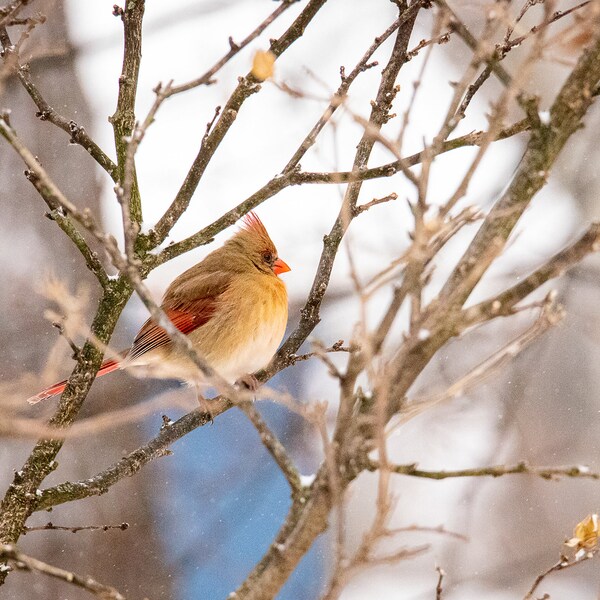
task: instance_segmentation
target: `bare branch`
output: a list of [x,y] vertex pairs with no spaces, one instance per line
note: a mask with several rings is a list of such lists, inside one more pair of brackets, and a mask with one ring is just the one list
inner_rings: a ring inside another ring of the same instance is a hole
[[516,284],[495,297],[463,310],[463,317],[468,323],[475,324],[488,320],[496,316],[506,316],[513,313],[517,304],[548,281],[561,275],[578,263],[589,254],[600,250],[600,223],[593,223],[575,243],[554,255],[542,266]]
[[[91,215],[88,211],[80,212],[74,204],[69,201],[49,176],[29,149],[23,144],[7,121],[5,115],[0,115],[0,133],[12,146],[21,157],[27,166],[26,176],[40,194],[50,209],[50,218],[55,221],[74,243],[82,254],[88,267],[96,276],[106,290],[109,281],[108,277],[95,252],[91,250],[80,233],[75,228],[70,218],[71,217],[87,229],[98,239],[105,244],[108,242],[109,237],[102,232]],[[112,240],[116,247],[116,241]]]
[[169,97],[202,85],[211,85],[215,83],[214,75],[228,62],[245,47],[255,39],[260,36],[265,29],[269,26],[284,12],[293,4],[289,1],[282,1],[279,6],[244,39],[239,43],[235,43],[231,37],[229,39],[230,50],[209,69],[201,76],[189,82],[174,86],[170,89],[166,97]]
[[[479,42],[470,32],[459,17],[450,7],[445,0],[434,0],[435,4],[451,16],[451,22],[454,29],[473,52],[477,51],[479,47]],[[499,63],[497,59],[489,57],[487,63],[501,83],[506,86],[510,85],[512,79],[508,72]]]
[[313,146],[319,134],[330,120],[339,106],[343,104],[345,98],[352,84],[360,74],[377,65],[377,62],[369,63],[373,54],[398,28],[409,16],[405,13],[397,19],[381,34],[374,41],[351,72],[347,75],[344,68],[341,69],[341,84],[333,96],[329,105],[286,165],[282,171],[283,174],[291,172],[297,168],[301,159],[305,155],[309,148]]
[[15,19],[20,11],[30,0],[14,0],[13,2],[5,6],[0,9],[0,27],[4,27],[10,22]]
[[[416,464],[400,465],[394,465],[390,466],[391,471],[397,474],[428,479],[441,480],[449,478],[472,477],[498,477],[513,474],[527,474],[537,476],[547,480],[557,480],[563,477],[600,480],[600,473],[593,472],[588,467],[579,465],[555,467],[536,467],[528,465],[524,460],[513,466],[498,465],[450,471],[446,470],[436,471],[419,469]],[[377,461],[369,460],[366,467],[370,471],[376,471],[381,467]]]
[[292,497],[296,498],[302,495],[303,488],[301,483],[299,471],[292,461],[285,448],[277,437],[268,426],[252,402],[240,402],[238,407],[248,418],[254,426],[259,434],[262,442],[277,464],[290,485]]
[[443,579],[445,575],[445,572],[441,567],[437,566],[436,570],[438,574],[438,579],[436,587],[436,600],[442,600],[443,588]]
[[[508,190],[496,204],[440,293],[440,300],[449,305],[463,305],[484,272],[465,284],[465,275],[484,260],[487,266],[499,255],[518,220],[533,197],[546,182],[549,171],[569,137],[580,127],[584,116],[594,99],[591,92],[600,80],[600,34],[591,46],[584,52],[559,93],[550,110],[550,121],[547,125],[542,123],[536,125],[518,170]],[[493,246],[494,252],[487,252]]]
[[35,504],[35,510],[43,510],[63,503],[106,493],[110,487],[125,477],[131,477],[152,460],[170,454],[167,450],[170,445],[191,431],[206,424],[211,422],[213,418],[224,412],[233,406],[229,400],[220,397],[210,400],[210,413],[199,408],[187,414],[174,423],[164,427],[156,437],[144,446],[135,450],[104,471],[90,478],[77,482],[66,482],[42,491]]
[[77,533],[81,531],[105,531],[117,529],[123,531],[127,530],[129,527],[128,523],[124,522],[119,525],[86,526],[60,526],[56,525],[51,522],[49,522],[42,526],[30,527],[24,527],[24,535],[31,532],[52,530],[61,531],[67,531],[73,533]]
[[[115,113],[109,119],[113,126],[115,145],[117,156],[117,183],[124,181],[126,168],[128,147],[128,140],[133,132],[135,124],[135,104],[139,71],[141,60],[142,34],[142,24],[145,7],[145,0],[126,0],[125,5],[121,13],[124,31],[124,46],[122,72],[119,78],[119,91]],[[131,220],[139,225],[142,221],[142,211],[141,200],[135,173],[135,166],[131,165],[132,172],[131,195],[129,204]]]
[[10,544],[0,545],[0,559],[9,561],[14,569],[21,570],[37,571],[44,574],[64,581],[75,586],[83,589],[103,600],[126,600],[124,596],[115,589],[109,586],[100,583],[94,579],[88,576],[81,576],[75,573],[61,569],[20,552],[16,547]]
[[[314,540],[326,525],[332,498],[324,486],[329,474],[328,467],[324,463],[312,484],[310,498],[299,507],[293,505],[274,542],[240,587],[235,591],[236,599],[251,600],[276,594]],[[362,185],[358,182],[348,186],[340,212],[330,233],[324,239],[324,247],[317,272],[308,299],[302,312],[300,324],[284,343],[267,371],[274,369],[291,353],[296,351],[319,321],[319,309],[326,290],[335,258],[343,236],[351,220]],[[423,3],[416,1],[408,9],[404,6],[399,9],[409,11],[410,16],[398,30],[390,58],[382,73],[379,88],[371,110],[370,123],[376,127],[381,127],[388,119],[393,99],[397,75],[407,59],[406,50],[415,19]],[[338,414],[334,444],[337,453],[343,446],[338,442],[345,434],[344,428],[346,419],[351,415],[351,405],[346,395],[349,388],[343,381],[341,393],[342,402]],[[366,166],[374,144],[373,137],[365,132],[357,147],[354,163],[354,170]],[[281,553],[281,542],[285,542],[285,553]],[[344,479],[342,486],[348,485]]]
[[[552,573],[562,571],[580,564],[593,557],[597,552],[593,552],[576,561],[570,562],[562,558],[536,578],[530,589],[524,597],[523,600],[531,600],[536,590],[545,578]],[[544,597],[549,598],[546,594]]]
[[65,118],[49,105],[31,79],[29,64],[20,64],[16,52],[13,47],[6,29],[1,29],[0,34],[0,41],[3,47],[3,56],[5,63],[10,64],[14,72],[38,109],[37,115],[41,120],[50,122],[66,132],[70,137],[70,142],[82,146],[103,169],[116,181],[117,177],[117,166],[103,150],[92,140],[83,127],[77,124],[74,120]]
[[[332,345],[328,347],[324,347],[319,349],[318,353],[353,352],[355,349],[348,346],[343,346],[344,340],[339,340]],[[317,356],[317,352],[315,351],[299,355],[292,354],[288,355],[289,365],[297,364],[297,362],[301,362]]]
[[[293,170],[275,177],[256,192],[208,226],[181,241],[171,244],[162,250],[152,263],[152,268],[193,249],[212,241],[215,235],[238,220],[248,212],[289,186],[305,184],[340,184],[360,182],[392,176],[411,166],[419,165],[423,158],[423,150],[408,157],[378,167],[342,172],[297,172]],[[468,146],[479,146],[486,138],[488,132],[475,132],[444,142],[438,154]],[[524,119],[500,132],[495,139],[499,140],[508,138],[528,130],[530,126],[528,119]]]
[[361,205],[357,206],[355,210],[355,214],[358,215],[365,211],[369,210],[373,206],[395,200],[399,197],[394,192],[392,193],[380,198],[375,198],[369,202]]
[[[533,342],[549,329],[561,321],[564,316],[564,310],[559,306],[554,305],[554,294],[550,293],[542,303],[539,316],[531,326],[516,338],[482,361],[466,374],[440,393],[434,393],[422,398],[418,398],[404,404],[400,416],[400,422],[404,422],[433,407],[462,395],[472,388],[488,378],[500,368],[512,360]],[[467,328],[467,324],[458,322],[456,326],[458,331]]]

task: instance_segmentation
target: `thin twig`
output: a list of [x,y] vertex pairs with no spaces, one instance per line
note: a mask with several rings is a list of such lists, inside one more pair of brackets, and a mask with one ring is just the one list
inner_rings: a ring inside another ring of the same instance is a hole
[[[153,258],[152,267],[153,268],[197,247],[208,243],[213,240],[215,235],[238,220],[248,212],[289,186],[308,184],[330,184],[335,185],[365,181],[381,178],[391,177],[406,168],[420,164],[423,158],[423,150],[410,156],[378,167],[342,172],[299,172],[293,171],[275,177],[262,187],[235,207],[201,230],[182,240],[169,245]],[[437,155],[459,148],[482,144],[487,132],[473,132],[445,142]],[[527,118],[505,129],[496,136],[495,140],[502,140],[528,130],[531,126]]]
[[[575,131],[580,128],[582,120],[593,101],[591,90],[600,82],[600,34],[582,55],[558,94],[549,112],[549,123],[537,123],[517,172],[509,187],[493,208],[440,292],[440,300],[447,306],[462,305],[494,259],[499,255],[517,222],[535,195],[545,184],[549,172],[566,142]],[[466,283],[466,276],[476,265],[481,272]],[[493,252],[488,251],[493,247]]]
[[[430,394],[424,397],[414,399],[403,407],[400,416],[401,423],[413,418],[426,410],[462,395],[491,376],[496,371],[514,358],[549,329],[561,321],[564,316],[564,312],[560,306],[554,306],[554,300],[555,294],[550,293],[542,304],[540,314],[533,324],[521,334],[492,355],[486,358],[442,392]],[[467,328],[467,323],[457,324],[457,329]]]
[[[479,47],[479,42],[477,38],[471,34],[469,30],[455,12],[450,7],[445,0],[433,0],[439,7],[451,16],[453,28],[473,52],[476,52]],[[485,60],[501,83],[505,86],[509,86],[512,79],[510,75],[497,60],[489,57]]]
[[74,527],[54,525],[51,521],[42,526],[29,527],[29,526],[24,527],[24,535],[31,532],[51,530],[66,531],[73,533],[76,533],[82,531],[105,531],[117,529],[123,531],[127,530],[129,527],[128,523],[124,522],[119,525],[86,526],[78,526]]
[[539,24],[532,27],[528,32],[521,36],[505,42],[498,50],[501,56],[505,55],[511,48],[519,46],[527,39],[533,35],[541,31],[550,25],[574,12],[575,12],[588,5],[591,0],[585,0],[585,1],[569,9],[562,11],[559,10],[555,12],[546,20]]
[[[582,558],[576,561],[570,562],[561,557],[559,561],[542,573],[538,575],[531,587],[522,600],[531,600],[535,591],[546,577],[552,573],[561,571],[578,565],[593,557],[596,553],[589,553]],[[548,596],[544,596],[545,599]]]
[[299,355],[293,354],[287,355],[291,365],[295,364],[299,362],[305,361],[318,355],[316,354],[329,353],[344,352],[346,353],[354,351],[356,349],[349,346],[344,346],[344,340],[339,340],[328,347],[323,347],[319,349],[318,353],[315,351]]
[[414,532],[427,534],[432,533],[450,537],[463,542],[468,542],[469,538],[465,535],[458,532],[448,530],[442,524],[435,527],[418,525],[410,525],[408,526],[400,527],[389,530],[387,534],[391,536],[404,533],[412,533]]
[[[398,465],[393,465],[389,467],[393,473],[415,477],[438,480],[450,478],[471,477],[499,477],[514,474],[525,474],[537,476],[547,480],[558,480],[563,477],[600,480],[600,473],[593,472],[588,467],[580,465],[553,467],[536,467],[528,465],[524,460],[513,466],[498,465],[457,470],[420,470],[416,464]],[[370,471],[376,471],[381,467],[377,461],[369,460],[366,467]]]
[[12,3],[5,6],[0,9],[0,27],[4,27],[15,18],[23,7],[28,4],[29,0],[14,0]]
[[12,69],[38,109],[37,115],[41,120],[50,122],[66,132],[70,137],[70,141],[83,147],[98,164],[116,181],[117,177],[117,166],[103,150],[92,140],[83,127],[77,124],[74,120],[63,117],[46,101],[31,79],[29,64],[21,65],[10,41],[9,36],[5,29],[1,33],[5,63],[12,64]]
[[61,569],[20,552],[14,545],[8,544],[0,545],[0,559],[7,560],[14,569],[21,570],[37,571],[44,574],[61,580],[87,591],[103,600],[126,600],[124,596],[114,588],[100,583],[89,576],[81,576],[75,573]]
[[169,97],[202,85],[211,85],[215,83],[214,75],[228,62],[237,54],[255,39],[261,35],[264,30],[292,5],[292,2],[286,1],[282,1],[279,6],[244,39],[236,44],[230,36],[229,41],[230,50],[201,76],[189,82],[173,86],[168,92],[165,97]]
[[288,173],[297,168],[300,161],[310,147],[312,147],[316,141],[317,137],[338,108],[343,102],[352,84],[360,74],[377,65],[377,61],[369,63],[373,54],[401,25],[408,16],[402,15],[391,24],[381,35],[377,36],[374,41],[351,72],[348,75],[343,67],[340,71],[341,77],[341,83],[334,95],[329,105],[290,159],[282,171],[282,173]]
[[88,210],[80,212],[75,205],[68,200],[56,185],[32,153],[21,141],[6,120],[5,115],[0,115],[0,133],[12,146],[21,157],[29,169],[24,174],[38,191],[50,209],[49,218],[55,221],[72,241],[81,253],[88,267],[96,276],[102,286],[106,289],[109,283],[109,278],[96,253],[90,249],[84,238],[76,229],[70,217],[79,223],[94,235],[97,239],[106,244],[108,237],[98,226]]
[[355,215],[358,215],[376,205],[396,200],[399,196],[394,192],[392,193],[380,198],[376,198],[364,204],[357,206],[355,210]]
[[436,600],[442,600],[443,588],[443,579],[445,575],[445,571],[440,567],[438,566],[436,567],[436,571],[438,574],[438,579],[436,587]]
[[301,496],[303,490],[299,472],[281,442],[268,426],[252,402],[242,402],[236,405],[248,418],[259,434],[262,442],[277,464],[290,485],[292,496],[293,498]]
[[463,311],[463,319],[471,324],[481,323],[496,316],[505,316],[513,314],[518,303],[547,282],[563,274],[570,268],[578,264],[589,254],[600,251],[600,223],[593,223],[578,240],[571,245],[557,253],[542,266],[529,275],[520,279],[519,283],[507,289],[493,298],[483,301]]

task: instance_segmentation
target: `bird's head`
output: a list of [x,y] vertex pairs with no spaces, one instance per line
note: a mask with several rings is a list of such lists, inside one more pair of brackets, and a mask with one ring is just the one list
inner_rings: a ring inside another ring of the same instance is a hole
[[224,248],[228,251],[234,253],[243,258],[242,263],[246,269],[257,269],[261,272],[277,276],[292,269],[279,257],[275,246],[262,222],[254,212],[250,212],[244,217],[242,227],[231,239],[227,241]]

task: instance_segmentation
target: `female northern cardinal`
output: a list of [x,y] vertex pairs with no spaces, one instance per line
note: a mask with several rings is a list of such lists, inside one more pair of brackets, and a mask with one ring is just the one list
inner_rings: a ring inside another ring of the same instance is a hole
[[[252,211],[243,219],[243,227],[220,248],[209,254],[205,259],[176,278],[168,288],[163,299],[162,308],[176,327],[190,338],[196,350],[221,376],[231,383],[266,366],[279,346],[286,328],[288,309],[286,286],[277,276],[291,269],[278,255],[276,248],[259,218]],[[201,375],[190,359],[173,344],[164,329],[148,319],[137,335],[131,348],[121,361],[110,360],[104,363],[97,373],[99,377],[121,368],[132,366],[147,366],[153,376],[179,379],[195,384],[203,383]],[[27,400],[34,403],[61,393],[67,385],[63,380]]]

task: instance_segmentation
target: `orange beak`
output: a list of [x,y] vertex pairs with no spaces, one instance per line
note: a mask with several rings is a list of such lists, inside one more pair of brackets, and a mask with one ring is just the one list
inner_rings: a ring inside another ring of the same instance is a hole
[[276,275],[291,271],[291,269],[283,260],[278,258],[274,263],[273,266],[273,270]]

